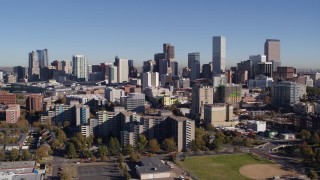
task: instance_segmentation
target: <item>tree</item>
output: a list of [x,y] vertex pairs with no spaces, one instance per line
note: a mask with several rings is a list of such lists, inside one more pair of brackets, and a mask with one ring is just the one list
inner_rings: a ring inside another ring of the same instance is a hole
[[143,152],[144,152],[148,143],[147,138],[143,135],[140,134],[139,137],[137,145],[137,148],[138,152],[142,153]]
[[130,158],[129,156],[131,162],[137,162],[137,156],[135,152],[131,152],[130,154]]
[[109,148],[108,146],[109,152],[109,154],[114,155],[119,155],[120,151],[120,145],[119,141],[115,138],[111,137],[109,143]]
[[125,179],[127,180],[131,179],[131,177],[128,171],[127,166],[125,166],[123,172]]
[[316,171],[317,170],[311,169],[310,169],[308,173],[308,177],[311,179],[318,179],[318,175]]
[[41,159],[48,156],[49,154],[49,149],[45,146],[43,145],[41,146],[37,149],[35,155],[36,153],[36,158],[39,159]]
[[6,160],[6,156],[4,151],[2,150],[0,150],[0,161],[5,161]]
[[52,149],[56,150],[57,149],[60,147],[61,147],[62,143],[57,139],[53,139],[55,140],[52,140],[51,145]]
[[160,146],[157,140],[155,139],[151,139],[148,143],[148,150],[149,148],[150,152],[155,153],[159,151],[160,151]]
[[314,153],[313,152],[312,148],[308,145],[306,144],[308,143],[303,143],[300,147],[300,151],[303,157],[309,160],[312,159]]
[[101,159],[103,161],[107,161],[108,159],[108,157],[106,156],[102,156]]
[[54,128],[53,131],[56,133],[56,137],[59,141],[64,143],[65,141],[66,143],[67,137],[64,131],[58,128]]
[[317,132],[314,132],[310,138],[309,140],[310,144],[314,144],[312,145],[319,144],[320,143],[320,139],[319,136]]
[[119,162],[122,163],[124,162],[124,158],[122,154],[120,152],[118,159]]
[[29,150],[24,150],[23,149],[22,154],[21,156],[22,160],[26,161],[30,159],[31,158],[31,154]]
[[97,158],[94,156],[92,156],[91,160],[92,162],[96,162]]
[[166,152],[168,153],[169,152],[173,152],[177,150],[177,147],[175,142],[173,138],[168,138],[164,140],[161,145],[162,145],[162,149]]
[[122,152],[123,152],[124,155],[130,155],[131,152],[134,152],[134,147],[132,145],[128,144],[129,145],[125,145]]
[[18,159],[19,155],[19,150],[17,149],[12,149],[10,153],[9,154],[10,159],[14,161]]
[[301,139],[305,141],[309,139],[311,137],[311,133],[310,132],[306,130],[302,130],[299,135]]
[[67,172],[63,172],[63,174],[62,172],[60,176],[61,180],[70,180],[71,179],[69,174]]
[[75,158],[77,155],[75,147],[76,146],[72,143],[67,143],[66,146],[66,153],[67,157],[71,158]]
[[100,145],[98,149],[98,153],[97,151],[98,157],[100,157],[107,156],[108,154],[108,150],[106,146],[102,145]]
[[103,141],[101,137],[100,137],[98,139],[97,137],[97,142],[100,146],[101,145]]

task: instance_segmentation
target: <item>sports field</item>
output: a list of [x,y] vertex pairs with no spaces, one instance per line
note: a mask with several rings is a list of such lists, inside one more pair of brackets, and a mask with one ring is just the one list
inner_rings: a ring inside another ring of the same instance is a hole
[[[257,158],[248,154],[233,154],[231,155],[203,156],[191,157],[186,158],[180,162],[183,167],[194,175],[198,178],[202,180],[209,180],[213,179],[226,180],[238,179],[236,180],[246,179],[250,179],[255,177],[251,175],[251,172],[256,174],[257,173],[263,175],[266,170],[270,172],[266,176],[262,176],[258,179],[264,179],[270,177],[276,176],[287,175],[292,174],[292,172],[283,170],[278,166],[268,161]],[[263,168],[269,167],[259,172],[256,171],[260,168],[255,168],[264,164],[269,166]],[[242,169],[240,174],[240,167],[247,167]],[[249,169],[247,165],[251,165]]]

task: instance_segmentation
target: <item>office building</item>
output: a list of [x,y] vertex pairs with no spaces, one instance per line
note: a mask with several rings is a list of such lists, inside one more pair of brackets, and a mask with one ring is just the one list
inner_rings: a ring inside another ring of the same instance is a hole
[[27,77],[26,70],[26,68],[21,66],[16,66],[12,69],[14,69],[14,74],[16,77],[18,81]]
[[226,38],[222,36],[214,36],[212,39],[212,66],[213,64],[212,73],[213,73],[212,75],[218,74],[222,74],[225,72],[226,60]]
[[156,61],[152,60],[147,60],[149,61],[144,61],[143,64],[143,73],[148,72],[154,72],[154,69],[156,65]]
[[179,74],[178,69],[178,62],[176,61],[171,60],[170,63],[171,73],[173,77],[178,77],[179,76],[178,72]]
[[70,61],[61,61],[63,72],[64,70],[65,74],[72,74],[72,62]]
[[264,76],[272,77],[273,70],[272,63],[273,62],[262,62],[258,63],[258,74],[254,76],[257,76],[259,74],[266,75]]
[[43,96],[40,94],[30,94],[26,96],[26,109],[31,112],[37,112],[35,111],[39,112],[42,111],[42,104]]
[[97,131],[98,135],[106,137],[109,136],[118,137],[119,139],[120,135],[120,120],[121,119],[117,118],[118,113],[106,111],[98,111],[96,114],[98,121],[98,127]]
[[266,130],[266,121],[248,121],[247,124],[248,129],[250,129],[256,132],[265,132]]
[[190,77],[189,77],[191,81],[196,80],[194,79],[199,79],[200,77],[200,53],[198,52],[194,52],[196,53],[188,53],[188,68],[191,70]]
[[166,54],[164,53],[156,53],[154,56],[155,64],[153,73],[154,72],[161,72],[159,71],[160,69],[160,60],[166,59]]
[[287,81],[283,81],[275,84],[271,87],[271,102],[273,106],[278,107],[288,108],[292,107],[296,104],[300,102],[300,98],[302,98],[306,88],[306,86],[301,84]]
[[277,71],[277,67],[281,66],[280,51],[280,40],[276,39],[266,39],[264,46],[264,54],[265,52],[267,62],[272,62],[273,64],[273,71]]
[[120,98],[123,96],[125,96],[125,91],[123,89],[111,87],[107,87],[105,90],[105,97],[109,102],[113,102],[117,104],[121,103],[120,102]]
[[75,80],[80,81],[88,81],[88,61],[86,56],[82,55],[73,55],[72,59],[73,69],[73,75],[75,79]]
[[268,87],[271,87],[272,86],[274,81],[273,78],[268,77],[263,75],[259,75],[254,79],[250,79],[248,84],[248,88],[251,89],[256,89],[256,88],[260,89],[264,89]]
[[[214,95],[214,88],[210,86],[197,85],[193,85],[192,90],[192,98],[191,111],[191,115],[197,119],[197,120],[202,119],[203,119],[203,109],[205,104],[211,104],[213,103]],[[198,121],[197,123],[199,123]]]
[[122,96],[120,99],[120,102],[121,106],[125,107],[126,110],[131,111],[144,113],[145,111],[145,94],[139,93],[131,93],[126,96]]
[[57,60],[54,61],[50,64],[55,67],[55,70],[62,71],[63,69],[62,62]]
[[75,124],[76,126],[88,124],[89,123],[90,115],[90,110],[89,106],[80,104],[79,105],[75,105]]
[[296,69],[292,67],[277,67],[277,71],[272,73],[274,81],[281,80],[288,81],[293,80],[293,79],[296,75]]
[[173,46],[169,43],[164,43],[163,46],[163,53],[164,53],[166,54],[165,59],[173,59],[175,58],[174,47],[175,46]]
[[168,123],[169,121],[168,128],[169,126],[168,130],[171,131],[169,135],[170,136],[175,140],[177,147],[178,152],[185,151],[186,151],[191,148],[191,143],[194,139],[195,141],[195,121],[187,118],[185,117],[170,115],[167,119]]
[[48,57],[48,50],[46,49],[42,49],[44,50],[36,50],[38,57],[39,62],[39,66],[40,70],[42,68],[48,67],[49,63],[47,62],[49,62]]
[[123,59],[116,56],[115,59],[114,67],[115,65],[117,68],[117,79],[119,83],[126,82],[128,82],[129,68],[128,64],[128,60],[127,59]]
[[208,104],[204,105],[204,123],[207,127],[211,125],[212,126],[216,127],[235,126],[238,122],[238,121],[233,119],[233,106],[228,104],[222,103],[216,103],[214,104]]
[[242,86],[238,84],[228,83],[230,84],[221,85],[220,84],[218,88],[217,86],[217,102],[222,103],[232,104],[233,106],[238,107],[239,104],[237,104],[241,101],[242,95]]
[[249,75],[251,76],[247,78],[249,78],[249,79],[253,78],[257,75],[260,74],[259,68],[259,64],[261,63],[265,63],[266,61],[266,56],[264,55],[251,55],[250,57],[249,55],[249,60],[251,60],[252,66],[251,68],[253,69],[249,70],[253,73]]
[[159,87],[159,73],[157,72],[145,72],[147,73],[143,73],[142,82],[142,88],[143,90],[148,87],[155,87],[155,88]]
[[16,104],[16,94],[9,93],[5,91],[0,91],[0,104],[8,105],[11,104]]
[[28,80],[31,81],[36,81],[40,80],[40,75],[39,60],[38,53],[34,51],[33,51],[29,53],[29,58],[28,75]]
[[17,123],[20,116],[20,106],[17,104],[12,104],[6,105],[0,104],[0,118],[1,120],[5,120],[7,124],[13,124]]
[[212,69],[212,65],[211,67],[212,63],[208,64],[203,64],[202,67],[201,77],[204,78],[211,78],[212,76],[212,71],[211,73]]

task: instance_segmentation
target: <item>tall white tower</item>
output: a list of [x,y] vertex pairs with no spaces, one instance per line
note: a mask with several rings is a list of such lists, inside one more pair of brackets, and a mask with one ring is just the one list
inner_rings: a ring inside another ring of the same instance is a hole
[[220,74],[225,72],[226,60],[226,37],[220,36],[214,36],[212,40],[212,61],[213,67],[212,71],[213,75]]
[[82,55],[73,55],[72,59],[73,61],[73,75],[76,79],[78,81],[88,81],[88,61],[86,56]]
[[128,81],[129,69],[128,60],[126,59],[124,59],[116,57],[115,60],[115,61],[114,65],[117,66],[117,78],[119,83],[121,83],[125,81]]

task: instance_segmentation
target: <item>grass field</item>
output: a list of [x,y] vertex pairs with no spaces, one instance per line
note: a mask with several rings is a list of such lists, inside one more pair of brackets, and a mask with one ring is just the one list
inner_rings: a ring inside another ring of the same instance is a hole
[[262,160],[248,154],[234,154],[230,155],[205,156],[204,156],[190,157],[183,159],[180,163],[186,170],[190,172],[197,177],[202,180],[210,180],[214,179],[225,180],[234,180],[249,179],[239,173],[240,166],[241,167],[248,164],[268,164],[272,162]]

